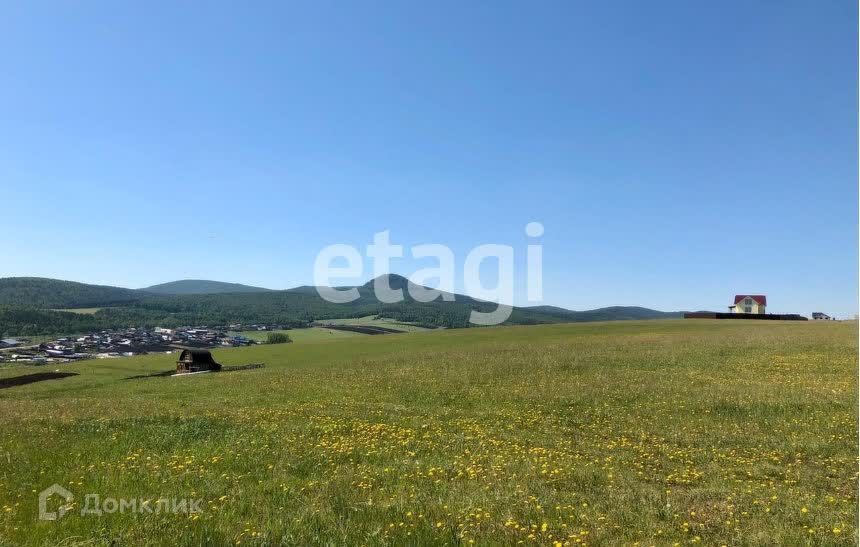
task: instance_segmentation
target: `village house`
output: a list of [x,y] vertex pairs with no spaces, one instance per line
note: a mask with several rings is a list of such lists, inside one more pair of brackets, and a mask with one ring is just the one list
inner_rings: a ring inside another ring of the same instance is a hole
[[834,320],[834,318],[825,313],[821,312],[813,312],[812,315],[812,319],[815,320]]
[[[61,337],[51,341],[45,341],[27,350],[20,349],[28,344],[29,340],[8,338],[0,340],[0,362],[32,362],[38,364],[61,363],[90,358],[110,358],[160,352],[171,353],[175,350],[194,348],[231,347],[255,345],[260,342],[243,337],[236,332],[229,333],[222,327],[197,326],[193,327],[163,328],[158,327],[151,329],[133,327],[114,330],[104,330],[71,337]],[[256,330],[235,323],[233,331]],[[280,325],[267,325],[269,330],[279,330],[284,327]]]
[[730,313],[761,314],[765,314],[765,311],[767,303],[765,295],[736,295],[734,299],[734,304],[729,307]]

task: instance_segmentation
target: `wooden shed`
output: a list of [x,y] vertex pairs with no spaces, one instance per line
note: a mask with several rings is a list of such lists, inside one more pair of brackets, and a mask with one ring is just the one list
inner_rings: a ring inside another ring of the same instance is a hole
[[221,365],[215,362],[210,352],[205,350],[186,350],[182,351],[177,362],[176,371],[177,374],[186,373],[212,371],[218,371],[222,369]]

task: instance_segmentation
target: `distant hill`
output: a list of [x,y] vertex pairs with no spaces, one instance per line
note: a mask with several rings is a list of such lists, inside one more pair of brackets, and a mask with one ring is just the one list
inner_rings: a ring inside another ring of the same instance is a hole
[[630,320],[642,320],[678,318],[683,317],[683,312],[664,312],[647,308],[632,306],[614,306],[582,311],[576,311],[554,306],[535,306],[523,308],[530,311],[569,320],[572,322],[587,321]]
[[[418,302],[407,291],[410,283],[404,276],[388,275],[389,287],[404,290],[404,301],[386,304],[376,298],[372,281],[356,287],[358,298],[346,304],[334,304],[323,299],[312,285],[277,291],[237,284],[211,281],[185,280],[137,290],[38,278],[0,278],[0,335],[8,336],[80,332],[107,328],[200,325],[228,325],[232,323],[261,323],[282,325],[286,327],[302,327],[319,320],[377,316],[427,327],[459,328],[472,326],[468,319],[472,311],[491,312],[497,305],[455,293],[453,301]],[[682,316],[680,312],[662,312],[639,307],[612,307],[583,311],[574,311],[552,306],[514,307],[507,324],[526,324],[670,318]],[[53,309],[95,307],[103,308],[91,315],[49,311]]]
[[151,286],[140,290],[151,294],[174,295],[213,294],[262,292],[271,291],[270,289],[256,287],[235,283],[230,283],[208,280],[180,280]]

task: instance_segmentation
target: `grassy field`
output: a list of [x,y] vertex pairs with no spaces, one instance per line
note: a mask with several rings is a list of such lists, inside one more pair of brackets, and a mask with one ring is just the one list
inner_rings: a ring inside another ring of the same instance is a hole
[[55,309],[51,311],[65,312],[76,313],[81,314],[92,315],[104,308],[97,307],[95,308],[77,308],[59,309]]
[[389,328],[399,330],[406,332],[419,332],[431,330],[417,325],[397,321],[393,319],[385,318],[378,318],[375,316],[365,316],[367,317],[356,318],[334,319],[328,319],[320,321],[323,323],[339,325],[354,325],[375,326]]
[[[49,342],[56,340],[60,336],[54,335],[27,335],[29,336],[14,337],[24,342],[24,347],[34,345],[38,345],[42,343]],[[14,352],[16,348],[11,348],[2,351]]]
[[264,342],[267,340],[269,334],[274,332],[287,334],[293,342],[303,343],[304,342],[314,342],[336,340],[346,338],[367,336],[359,333],[329,329],[318,327],[268,331],[243,331],[236,333],[249,339]]
[[[0,544],[342,544],[575,544],[856,545],[858,477],[857,323],[675,320],[452,330],[390,336],[360,336],[319,344],[287,344],[215,351],[217,360],[227,365],[264,361],[263,369],[171,378],[123,379],[172,367],[175,356],[161,355],[62,366],[80,376],[0,390]],[[117,511],[100,515],[81,515],[88,492],[115,499],[200,499],[199,514]],[[54,522],[37,520],[37,493],[56,482],[75,494],[69,514]],[[18,366],[0,370],[0,378],[43,370]]]

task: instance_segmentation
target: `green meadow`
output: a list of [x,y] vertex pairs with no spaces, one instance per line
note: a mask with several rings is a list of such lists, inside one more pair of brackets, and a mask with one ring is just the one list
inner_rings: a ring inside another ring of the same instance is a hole
[[50,311],[65,312],[74,313],[86,315],[92,315],[104,308],[96,307],[92,307],[90,308],[76,308],[58,309],[54,309]]
[[287,334],[290,338],[292,342],[306,342],[311,341],[315,342],[324,341],[328,341],[337,339],[366,336],[362,334],[353,332],[330,329],[319,327],[312,327],[297,329],[257,331],[243,331],[234,333],[259,342],[266,342],[270,333],[280,333]]
[[[265,342],[271,332],[287,334],[295,343],[330,341],[342,338],[349,338],[370,336],[365,334],[322,327],[309,327],[284,330],[248,331],[242,331],[234,333],[259,342]],[[380,318],[376,316],[368,316],[359,318],[335,319],[323,320],[322,323],[337,325],[375,326],[389,328],[409,333],[431,330],[423,327],[386,318]]]
[[328,319],[319,321],[322,323],[338,325],[351,325],[374,326],[389,328],[406,332],[419,332],[429,330],[425,327],[395,320],[395,319],[380,317],[371,315],[366,317],[354,318]]
[[[858,323],[674,320],[439,330],[396,335],[335,337],[301,343],[218,350],[214,356],[225,366],[264,361],[265,368],[177,377],[127,378],[173,369],[175,355],[158,355],[53,366],[0,368],[0,379],[58,369],[80,375],[0,390],[0,544],[77,545],[464,544],[619,545],[725,544],[852,545],[857,543],[858,445]],[[38,492],[55,483],[74,493],[66,515],[55,521],[38,520]],[[86,512],[88,493],[115,500],[136,500],[137,510]],[[160,500],[196,500],[196,512],[154,511]]]

